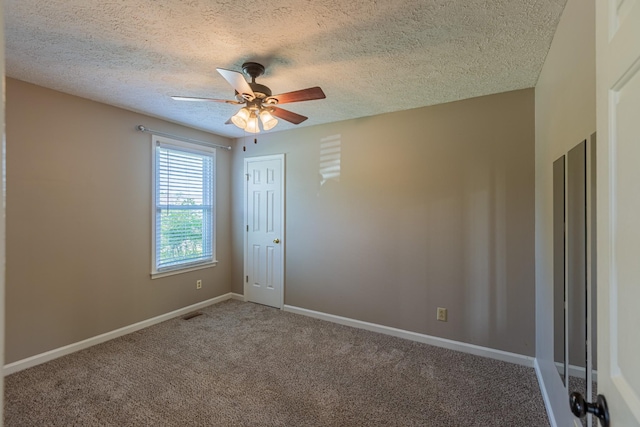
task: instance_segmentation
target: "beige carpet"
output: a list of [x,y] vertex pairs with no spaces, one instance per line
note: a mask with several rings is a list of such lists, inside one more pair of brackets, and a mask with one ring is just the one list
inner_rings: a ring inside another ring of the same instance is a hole
[[511,426],[549,426],[533,369],[461,353],[309,318],[254,304],[227,301],[202,310],[202,315],[189,320],[175,319],[9,376],[5,380],[5,426]]

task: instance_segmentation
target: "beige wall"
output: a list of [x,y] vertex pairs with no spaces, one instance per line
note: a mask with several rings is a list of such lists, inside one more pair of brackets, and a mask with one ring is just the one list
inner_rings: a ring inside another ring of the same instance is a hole
[[570,425],[572,421],[567,402],[567,397],[553,362],[553,303],[552,174],[552,162],[582,140],[589,138],[596,128],[595,89],[595,14],[593,1],[568,0],[535,90],[536,142],[536,288],[536,355],[544,383],[544,391],[548,396],[558,425]]
[[[286,153],[286,271],[285,304],[531,356],[534,350],[534,91],[528,89],[395,113],[275,133],[259,134],[255,145],[252,136],[238,140],[233,155],[233,292],[243,293],[242,253],[243,249],[242,178],[244,157],[281,153]],[[330,136],[340,137],[342,151],[340,180],[319,184],[320,141]],[[438,306],[448,308],[449,322],[435,321]]]
[[[217,267],[153,280],[150,279],[151,245],[151,135],[134,130],[140,123],[150,128],[227,145],[230,140],[117,108],[68,95],[8,78],[6,115],[7,137],[7,218],[6,363],[12,362],[150,318],[230,291],[230,174],[231,152],[218,149],[217,158]],[[195,290],[196,279],[203,279],[203,290]]]
[[[534,355],[534,197],[534,93],[530,89],[338,123],[259,135],[255,145],[252,137],[236,141],[235,151],[217,151],[218,267],[150,281],[150,136],[134,130],[139,125],[225,144],[228,140],[120,109],[9,79],[7,96],[8,172],[7,251],[7,363],[16,361],[228,292],[242,293],[242,158],[282,152],[287,154],[286,304],[526,355]],[[342,146],[341,179],[319,184],[320,141],[338,135]],[[448,323],[434,320],[437,306],[449,308]],[[205,289],[196,292],[193,281],[202,277]]]

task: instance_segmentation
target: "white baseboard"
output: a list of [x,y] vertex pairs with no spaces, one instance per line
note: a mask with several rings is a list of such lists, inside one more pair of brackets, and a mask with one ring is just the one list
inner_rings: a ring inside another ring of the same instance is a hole
[[[578,377],[576,378],[586,379],[586,368],[574,365],[568,365],[569,372],[569,376]],[[559,362],[555,362],[558,371],[561,376],[564,369],[564,365]],[[597,383],[597,371],[593,369],[592,374],[592,380]]]
[[231,293],[231,297],[232,299],[244,302],[246,302],[246,298],[244,295],[235,293]]
[[532,357],[504,351],[451,340],[427,335],[395,328],[324,313],[288,305],[285,305],[283,309],[286,311],[336,323],[402,338],[444,348],[463,352],[529,367],[534,367],[534,358]]
[[539,386],[543,399],[547,413],[550,424],[551,427],[558,427],[555,418],[553,410],[551,403],[540,367],[537,358],[534,361],[534,367],[536,374]]
[[127,326],[62,347],[52,350],[4,365],[3,372],[4,376],[47,362],[58,358],[90,347],[110,340],[148,327],[214,304],[231,299],[234,294],[228,293],[223,295],[198,303],[149,319]]
[[[287,305],[282,308],[286,311],[336,323],[411,340],[427,344],[526,366],[533,367],[535,358],[527,356],[427,335],[362,321]],[[233,293],[228,293],[223,295],[158,316],[59,348],[36,355],[5,365],[2,372],[5,376],[55,359],[148,327],[214,304],[231,299],[242,301],[246,301],[244,295]]]

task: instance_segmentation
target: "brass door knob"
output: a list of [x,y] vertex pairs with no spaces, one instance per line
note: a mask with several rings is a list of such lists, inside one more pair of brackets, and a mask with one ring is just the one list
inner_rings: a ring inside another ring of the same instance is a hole
[[280,243],[280,240],[277,238],[273,240],[273,243],[277,243],[276,244]]

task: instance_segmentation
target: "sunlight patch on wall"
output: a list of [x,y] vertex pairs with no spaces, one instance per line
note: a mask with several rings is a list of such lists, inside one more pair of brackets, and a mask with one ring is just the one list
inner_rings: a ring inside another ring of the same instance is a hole
[[333,135],[321,139],[319,167],[320,183],[321,186],[331,180],[338,182],[340,181],[341,165],[341,135]]

